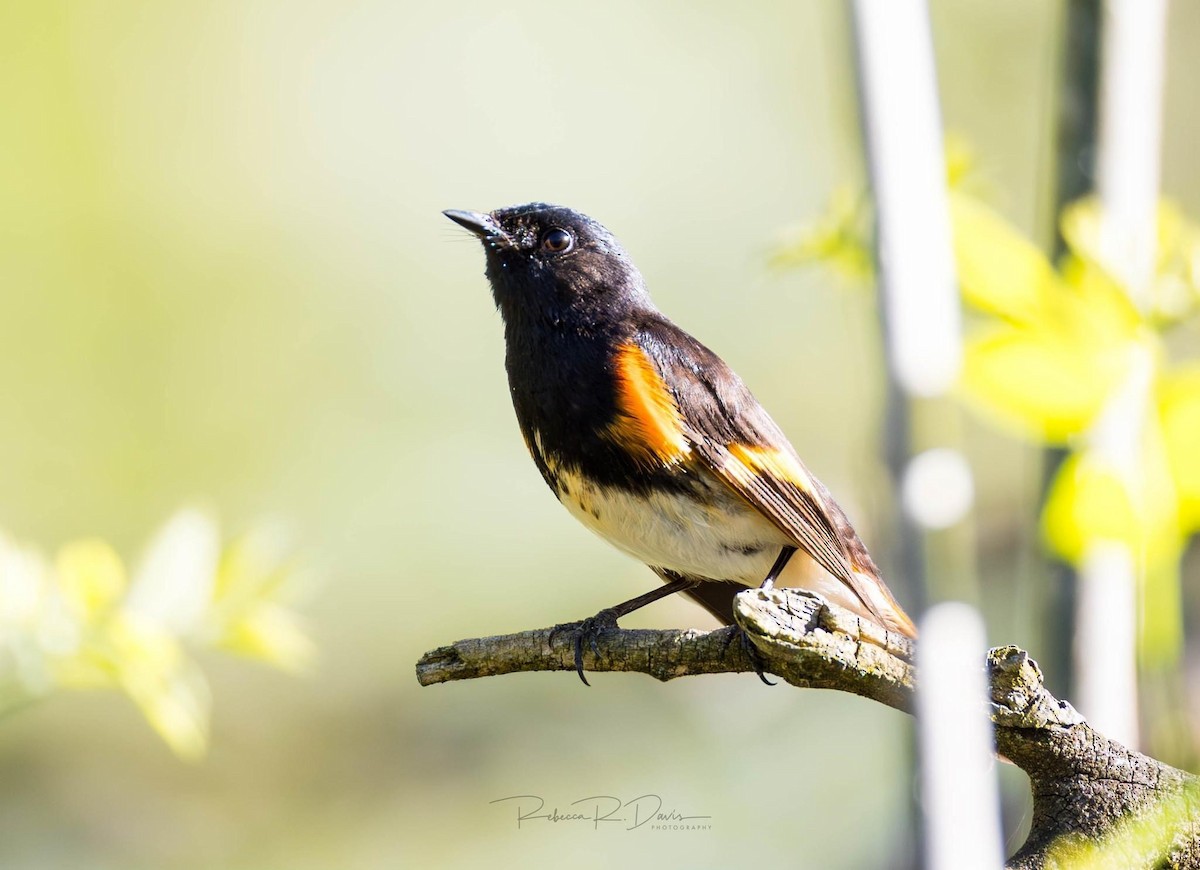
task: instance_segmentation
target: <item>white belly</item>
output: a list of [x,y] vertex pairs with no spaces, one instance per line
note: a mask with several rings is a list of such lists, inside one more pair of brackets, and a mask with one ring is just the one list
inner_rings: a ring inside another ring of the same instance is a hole
[[[651,567],[670,571],[687,577],[732,582],[751,587],[761,585],[784,547],[799,545],[707,471],[693,472],[695,498],[686,493],[653,492],[643,495],[590,483],[571,470],[554,466],[552,484],[559,499],[581,523],[618,548]],[[869,619],[878,620],[877,612],[885,615],[884,625],[907,635],[913,627],[876,575],[856,573],[861,591],[872,600],[868,609],[846,581],[832,575],[801,549],[795,553],[777,578],[776,586],[806,589]],[[541,451],[540,439],[535,437],[530,449]],[[897,618],[888,622],[887,614],[898,614]]]
[[[692,577],[734,582],[749,587],[761,585],[784,546],[797,544],[714,478],[698,482],[707,491],[703,502],[680,494],[655,493],[641,497],[619,489],[600,487],[584,482],[578,475],[559,471],[559,499],[580,522],[621,550],[648,565]],[[810,590],[852,611],[872,618],[847,584],[830,574],[802,550],[794,554],[775,582],[778,586]],[[895,606],[888,597],[875,602],[885,613]],[[866,590],[879,588],[875,578],[864,578]]]
[[707,491],[703,502],[681,494],[653,493],[643,497],[618,489],[591,485],[577,475],[560,473],[559,499],[579,521],[618,548],[650,566],[690,576],[737,582],[748,586],[760,584],[789,539],[770,522],[715,480],[699,483]]

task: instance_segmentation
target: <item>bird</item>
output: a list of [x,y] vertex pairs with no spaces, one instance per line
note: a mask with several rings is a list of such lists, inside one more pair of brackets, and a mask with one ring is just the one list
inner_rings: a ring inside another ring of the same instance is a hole
[[650,567],[663,585],[575,624],[575,667],[583,682],[582,647],[632,611],[674,593],[685,593],[725,625],[733,625],[734,594],[746,588],[780,586],[807,589],[890,631],[914,639],[917,630],[887,586],[875,562],[827,488],[810,473],[785,435],[735,372],[718,355],[666,317],[651,300],[641,273],[614,235],[594,219],[564,206],[535,202],[484,212],[451,209],[442,214],[479,238],[485,251],[485,273],[504,327],[506,369],[512,402],[524,443],[545,482],[575,519],[617,548]]

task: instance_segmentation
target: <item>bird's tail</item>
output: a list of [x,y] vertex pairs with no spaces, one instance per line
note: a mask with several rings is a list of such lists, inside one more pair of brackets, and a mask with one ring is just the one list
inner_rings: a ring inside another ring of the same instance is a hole
[[883,626],[889,630],[897,632],[911,639],[916,639],[918,635],[916,625],[895,599],[886,585],[879,582],[872,585],[872,591],[878,595],[879,600],[874,602],[883,620]]
[[[828,584],[815,584],[810,581],[796,586],[814,591],[836,604],[888,630],[896,632],[912,639],[917,637],[916,626],[883,583],[872,577],[864,576],[862,586],[868,590],[875,612],[870,609],[844,584],[828,575]],[[732,583],[708,581],[699,583],[684,593],[696,601],[723,624],[734,625],[733,606],[734,596],[747,587]],[[788,586],[785,574],[780,586]]]
[[777,585],[803,588],[818,593],[830,601],[886,629],[914,639],[918,636],[916,626],[894,597],[873,564],[866,559],[861,560],[864,564],[854,571],[852,584],[833,576],[808,559],[793,558],[779,578]]

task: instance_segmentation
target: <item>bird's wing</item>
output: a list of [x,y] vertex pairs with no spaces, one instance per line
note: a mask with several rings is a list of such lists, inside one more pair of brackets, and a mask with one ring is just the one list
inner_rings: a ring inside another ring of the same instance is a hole
[[872,614],[880,615],[865,584],[871,580],[881,583],[877,570],[843,513],[822,485],[807,471],[785,436],[737,376],[719,357],[664,318],[638,334],[618,352],[618,362],[631,372],[637,371],[636,395],[644,408],[653,409],[653,425],[645,427],[664,458],[669,453],[679,457],[679,444],[686,443],[689,460],[697,461],[760,512],[824,569],[847,585]]
[[714,473],[782,531],[832,575],[853,585],[854,571],[837,533],[819,497],[814,491],[802,465],[785,451],[776,448],[717,443],[700,436],[692,445],[699,459]]

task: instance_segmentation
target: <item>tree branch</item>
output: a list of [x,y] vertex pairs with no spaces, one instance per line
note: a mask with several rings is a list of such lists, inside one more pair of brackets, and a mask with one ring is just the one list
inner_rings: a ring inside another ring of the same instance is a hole
[[[991,713],[998,751],[1029,775],[1034,804],[1031,835],[1008,865],[1015,870],[1049,867],[1074,848],[1101,840],[1120,851],[1119,866],[1200,867],[1200,780],[1101,736],[1068,703],[1057,700],[1044,687],[1040,668],[1023,650],[1010,646],[991,650],[987,663],[991,692]],[[834,689],[859,695],[911,713],[915,680],[912,642],[800,589],[748,590],[736,596],[735,616],[771,672],[796,687]],[[584,665],[586,670],[640,672],[662,680],[705,674],[754,671],[750,655],[732,627],[715,630],[613,630],[599,635],[596,654],[585,646]],[[548,628],[501,636],[464,640],[427,652],[416,665],[421,685],[518,672],[574,670],[573,634]],[[1148,827],[1155,836],[1134,836]]]

